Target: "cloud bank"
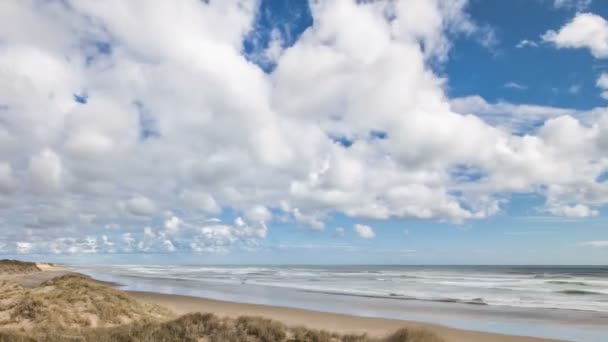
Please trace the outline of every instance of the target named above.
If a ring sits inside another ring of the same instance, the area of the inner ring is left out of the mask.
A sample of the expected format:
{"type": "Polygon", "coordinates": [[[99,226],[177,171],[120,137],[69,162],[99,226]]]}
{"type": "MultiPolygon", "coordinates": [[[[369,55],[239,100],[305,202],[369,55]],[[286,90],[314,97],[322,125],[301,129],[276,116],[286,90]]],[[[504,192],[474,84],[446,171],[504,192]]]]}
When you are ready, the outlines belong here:
{"type": "MultiPolygon", "coordinates": [[[[269,74],[243,54],[242,40],[253,30],[258,5],[249,1],[133,1],[30,1],[0,2],[0,218],[0,245],[4,253],[171,252],[224,252],[233,247],[258,248],[275,220],[321,231],[335,212],[357,219],[415,218],[459,223],[496,215],[512,193],[534,193],[546,199],[541,211],[563,216],[594,216],[608,201],[608,185],[597,178],[608,170],[608,115],[598,112],[585,122],[569,110],[489,104],[479,96],[450,101],[445,92],[446,80],[436,74],[430,66],[448,60],[452,37],[484,33],[466,13],[466,1],[310,2],[313,23],[291,47],[274,44],[270,55],[276,66],[269,74]],[[535,129],[516,130],[523,110],[537,113],[535,129]],[[233,218],[214,219],[229,210],[233,218]],[[483,111],[502,116],[490,121],[483,111]]],[[[545,37],[559,46],[588,46],[597,56],[604,56],[604,46],[589,35],[581,40],[564,28],[545,37]]],[[[363,238],[375,237],[370,227],[358,225],[354,229],[363,238]]],[[[598,20],[587,15],[568,25],[591,22],[598,20]]]]}

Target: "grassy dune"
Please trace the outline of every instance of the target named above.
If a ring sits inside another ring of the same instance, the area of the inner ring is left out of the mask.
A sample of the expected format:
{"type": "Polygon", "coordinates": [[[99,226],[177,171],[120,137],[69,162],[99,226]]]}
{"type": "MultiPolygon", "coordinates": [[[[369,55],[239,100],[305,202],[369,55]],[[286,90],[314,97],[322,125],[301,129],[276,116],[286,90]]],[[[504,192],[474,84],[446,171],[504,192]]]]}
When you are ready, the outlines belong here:
{"type": "Polygon", "coordinates": [[[168,310],[158,306],[140,303],[122,292],[81,275],[66,275],[49,280],[30,290],[10,281],[0,281],[0,342],[19,341],[74,341],[141,342],[164,341],[231,342],[392,342],[442,342],[440,338],[426,331],[413,331],[402,329],[387,337],[378,339],[362,335],[342,335],[325,331],[313,330],[301,327],[288,327],[279,322],[259,317],[221,318],[211,314],[192,313],[178,318],[168,310]]]}
{"type": "Polygon", "coordinates": [[[0,273],[9,274],[23,274],[28,273],[37,272],[41,271],[39,267],[35,263],[31,262],[26,262],[15,260],[2,259],[4,260],[0,260],[0,273]]]}
{"type": "Polygon", "coordinates": [[[4,331],[0,330],[0,342],[32,341],[63,341],[138,342],[173,341],[198,342],[297,342],[443,342],[440,338],[428,332],[402,329],[387,337],[378,339],[368,337],[364,335],[341,335],[325,331],[313,330],[301,327],[287,327],[278,322],[258,317],[240,317],[236,319],[219,318],[211,314],[194,313],[185,315],[177,319],[165,322],[139,322],[107,328],[55,329],[39,329],[30,332],[4,331]]]}
{"type": "Polygon", "coordinates": [[[30,331],[65,329],[87,327],[109,327],[144,320],[164,320],[174,317],[169,311],[158,306],[141,304],[124,293],[109,286],[98,283],[87,277],[80,275],[64,275],[50,280],[33,289],[29,289],[9,281],[0,281],[0,327],[19,329],[30,331]]]}

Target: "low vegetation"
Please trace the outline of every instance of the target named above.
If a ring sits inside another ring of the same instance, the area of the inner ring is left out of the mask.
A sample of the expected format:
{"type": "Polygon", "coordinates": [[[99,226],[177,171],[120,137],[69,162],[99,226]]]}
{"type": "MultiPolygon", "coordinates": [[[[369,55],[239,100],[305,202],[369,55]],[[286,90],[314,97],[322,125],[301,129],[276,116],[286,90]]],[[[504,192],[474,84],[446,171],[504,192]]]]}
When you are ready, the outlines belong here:
{"type": "Polygon", "coordinates": [[[442,342],[440,338],[428,332],[402,329],[387,337],[379,339],[361,335],[344,335],[299,327],[288,327],[276,321],[258,317],[221,318],[211,314],[194,313],[175,318],[171,312],[157,306],[141,304],[122,292],[81,275],[66,275],[48,281],[33,289],[27,289],[15,283],[0,280],[0,342],[48,342],[52,341],[117,342],[189,341],[194,342],[379,342],[442,342]]]}
{"type": "Polygon", "coordinates": [[[28,330],[51,330],[87,327],[109,327],[144,320],[156,321],[165,320],[173,317],[169,311],[154,305],[143,305],[128,296],[124,293],[109,286],[98,283],[88,277],[80,275],[64,275],[50,280],[33,289],[29,289],[9,281],[0,281],[0,327],[9,328],[18,328],[28,330]]]}
{"type": "Polygon", "coordinates": [[[39,272],[40,268],[35,263],[31,262],[26,262],[15,260],[2,259],[4,260],[0,260],[0,273],[9,274],[19,274],[26,273],[39,272]]]}

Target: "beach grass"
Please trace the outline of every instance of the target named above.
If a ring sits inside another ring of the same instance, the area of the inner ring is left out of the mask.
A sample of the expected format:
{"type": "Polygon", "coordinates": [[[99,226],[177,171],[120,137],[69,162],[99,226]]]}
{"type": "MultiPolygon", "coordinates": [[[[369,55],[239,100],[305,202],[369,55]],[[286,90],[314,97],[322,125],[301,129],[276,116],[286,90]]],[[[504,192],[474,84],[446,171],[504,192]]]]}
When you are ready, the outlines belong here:
{"type": "Polygon", "coordinates": [[[0,262],[0,273],[9,274],[21,274],[35,272],[39,272],[40,270],[36,263],[20,261],[18,260],[2,259],[0,262]]]}
{"type": "Polygon", "coordinates": [[[129,323],[142,320],[165,320],[175,317],[170,311],[158,306],[149,304],[143,304],[128,296],[123,292],[106,285],[99,283],[88,277],[82,275],[70,274],[51,279],[32,289],[26,288],[10,281],[0,281],[0,327],[9,328],[24,328],[30,330],[51,330],[87,327],[106,327],[129,323]]]}
{"type": "Polygon", "coordinates": [[[0,331],[0,342],[34,341],[41,342],[53,341],[146,342],[166,341],[205,342],[376,342],[442,342],[443,340],[432,333],[420,330],[412,330],[402,329],[384,338],[372,338],[365,335],[343,335],[320,330],[314,330],[301,327],[288,327],[276,321],[258,317],[243,316],[236,319],[220,318],[212,314],[192,313],[167,322],[138,322],[106,328],[91,328],[71,329],[51,328],[27,332],[11,331],[0,331]]]}
{"type": "Polygon", "coordinates": [[[236,318],[219,317],[208,313],[191,313],[178,317],[168,310],[156,305],[139,302],[123,292],[86,276],[75,274],[69,274],[46,281],[34,288],[26,288],[14,282],[8,281],[0,281],[0,342],[30,341],[45,342],[58,341],[143,342],[161,341],[224,342],[423,342],[442,342],[441,338],[427,331],[402,329],[384,338],[378,338],[361,335],[338,334],[327,331],[310,329],[303,327],[289,327],[277,321],[255,316],[243,316],[236,318]]]}

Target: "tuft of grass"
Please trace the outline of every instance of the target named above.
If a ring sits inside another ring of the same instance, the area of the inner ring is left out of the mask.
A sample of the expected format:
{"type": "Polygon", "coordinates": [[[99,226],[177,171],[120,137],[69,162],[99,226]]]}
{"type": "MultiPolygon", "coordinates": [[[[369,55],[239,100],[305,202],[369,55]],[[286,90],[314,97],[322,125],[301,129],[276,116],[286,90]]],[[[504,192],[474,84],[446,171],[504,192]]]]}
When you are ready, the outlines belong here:
{"type": "Polygon", "coordinates": [[[419,329],[413,330],[402,328],[386,338],[384,342],[443,342],[443,339],[436,335],[428,331],[419,329]]]}
{"type": "Polygon", "coordinates": [[[285,330],[285,326],[278,322],[259,317],[242,316],[236,320],[235,329],[243,332],[248,336],[252,336],[256,338],[261,342],[279,342],[284,340],[286,335],[285,330]]]}

